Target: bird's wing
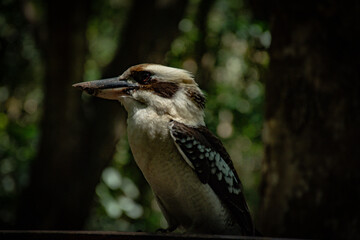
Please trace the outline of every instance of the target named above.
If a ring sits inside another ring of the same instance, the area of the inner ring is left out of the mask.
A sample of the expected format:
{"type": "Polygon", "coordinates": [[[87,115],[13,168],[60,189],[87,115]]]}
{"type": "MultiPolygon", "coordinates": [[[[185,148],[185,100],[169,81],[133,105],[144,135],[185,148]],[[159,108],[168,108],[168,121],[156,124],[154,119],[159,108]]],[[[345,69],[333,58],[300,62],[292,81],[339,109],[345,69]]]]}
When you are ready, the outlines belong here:
{"type": "Polygon", "coordinates": [[[191,127],[173,120],[172,119],[169,126],[171,135],[174,140],[176,146],[186,162],[192,167],[203,184],[208,184],[229,209],[230,211],[238,221],[240,226],[244,228],[244,234],[249,235],[254,235],[254,230],[252,221],[242,190],[242,185],[229,155],[219,139],[208,130],[205,126],[196,127],[191,127]]]}

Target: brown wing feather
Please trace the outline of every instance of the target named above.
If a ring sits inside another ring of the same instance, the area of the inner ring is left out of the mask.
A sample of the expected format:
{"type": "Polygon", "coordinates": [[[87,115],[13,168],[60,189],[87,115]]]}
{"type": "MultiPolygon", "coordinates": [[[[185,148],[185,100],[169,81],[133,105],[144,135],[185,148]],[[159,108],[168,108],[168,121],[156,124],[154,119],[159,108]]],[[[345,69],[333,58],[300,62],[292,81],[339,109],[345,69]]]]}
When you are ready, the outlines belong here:
{"type": "Polygon", "coordinates": [[[254,229],[251,217],[243,194],[241,182],[239,178],[229,155],[219,139],[204,126],[192,127],[186,125],[175,121],[171,121],[170,126],[170,132],[179,150],[186,159],[186,161],[190,161],[201,182],[209,185],[218,196],[225,204],[238,222],[242,230],[244,235],[254,235],[254,229]]]}

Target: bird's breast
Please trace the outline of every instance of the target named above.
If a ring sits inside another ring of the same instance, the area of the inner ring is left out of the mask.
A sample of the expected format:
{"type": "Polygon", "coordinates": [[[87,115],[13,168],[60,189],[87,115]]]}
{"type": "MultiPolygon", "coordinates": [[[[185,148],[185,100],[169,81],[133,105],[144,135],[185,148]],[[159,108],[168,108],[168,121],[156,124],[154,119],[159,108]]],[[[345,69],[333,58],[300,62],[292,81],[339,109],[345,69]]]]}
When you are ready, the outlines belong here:
{"type": "Polygon", "coordinates": [[[190,172],[192,171],[183,159],[177,150],[175,145],[170,135],[169,126],[170,117],[154,115],[151,113],[146,112],[141,115],[135,115],[131,118],[128,119],[128,137],[130,146],[135,160],[147,180],[155,192],[175,192],[182,186],[178,179],[180,176],[178,171],[184,169],[190,172]]]}
{"type": "Polygon", "coordinates": [[[156,116],[149,113],[145,115],[138,116],[134,115],[128,119],[128,133],[129,143],[136,162],[153,190],[169,213],[167,214],[173,217],[183,226],[188,229],[198,232],[207,232],[210,226],[216,232],[221,232],[226,226],[229,216],[228,212],[212,189],[208,184],[202,184],[194,171],[186,162],[178,151],[170,135],[169,128],[169,118],[156,116]]]}

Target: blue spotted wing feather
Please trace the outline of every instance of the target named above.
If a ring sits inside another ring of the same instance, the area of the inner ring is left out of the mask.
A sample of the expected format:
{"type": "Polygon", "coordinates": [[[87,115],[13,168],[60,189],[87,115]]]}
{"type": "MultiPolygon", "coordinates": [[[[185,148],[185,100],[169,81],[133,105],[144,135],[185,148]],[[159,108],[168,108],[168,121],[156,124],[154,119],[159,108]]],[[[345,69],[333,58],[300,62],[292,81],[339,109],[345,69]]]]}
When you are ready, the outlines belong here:
{"type": "Polygon", "coordinates": [[[170,133],[175,142],[175,144],[185,160],[194,170],[202,183],[204,184],[208,184],[225,204],[243,229],[243,233],[246,235],[254,235],[254,230],[252,221],[242,190],[242,185],[234,167],[230,157],[219,139],[208,130],[205,126],[191,127],[176,121],[170,121],[170,133]]]}

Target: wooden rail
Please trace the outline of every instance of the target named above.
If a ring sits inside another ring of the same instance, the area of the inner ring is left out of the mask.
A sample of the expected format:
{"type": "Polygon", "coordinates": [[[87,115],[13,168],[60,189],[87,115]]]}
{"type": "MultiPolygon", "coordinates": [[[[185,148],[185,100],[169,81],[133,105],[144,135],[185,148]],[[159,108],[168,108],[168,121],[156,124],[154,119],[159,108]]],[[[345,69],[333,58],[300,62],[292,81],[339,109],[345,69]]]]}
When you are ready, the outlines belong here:
{"type": "MultiPolygon", "coordinates": [[[[136,232],[118,232],[96,231],[22,231],[4,230],[0,230],[0,240],[14,240],[12,239],[21,240],[66,240],[206,240],[219,239],[236,240],[234,239],[243,240],[271,240],[279,239],[281,238],[252,237],[236,236],[220,235],[205,235],[183,234],[176,234],[172,233],[166,234],[162,233],[156,234],[152,233],[136,232]]],[[[280,239],[285,240],[284,237],[280,239]]]]}

